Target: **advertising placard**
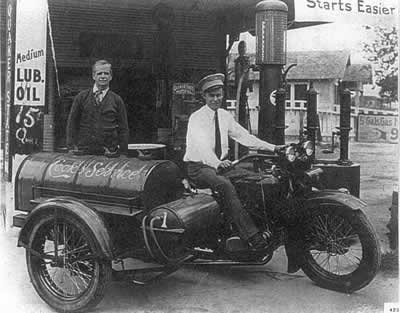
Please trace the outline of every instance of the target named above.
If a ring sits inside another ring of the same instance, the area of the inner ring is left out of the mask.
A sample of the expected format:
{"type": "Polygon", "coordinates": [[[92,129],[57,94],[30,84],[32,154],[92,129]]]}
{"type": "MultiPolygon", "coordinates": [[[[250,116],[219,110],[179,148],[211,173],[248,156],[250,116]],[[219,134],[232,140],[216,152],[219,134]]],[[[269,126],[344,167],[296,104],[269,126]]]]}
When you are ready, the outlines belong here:
{"type": "Polygon", "coordinates": [[[396,25],[398,14],[398,0],[382,0],[378,1],[372,0],[330,0],[326,1],[318,0],[294,0],[295,10],[295,15],[296,21],[314,21],[337,22],[360,24],[376,25],[385,26],[396,25]]]}
{"type": "Polygon", "coordinates": [[[358,141],[363,142],[378,142],[397,143],[399,136],[399,131],[398,116],[376,115],[359,115],[358,120],[358,141]]]}
{"type": "Polygon", "coordinates": [[[174,83],[173,86],[173,95],[195,95],[195,88],[194,84],[190,83],[174,83]]]}
{"type": "Polygon", "coordinates": [[[14,82],[14,109],[15,137],[16,141],[15,150],[16,153],[27,154],[41,149],[43,133],[43,118],[45,102],[46,74],[46,50],[47,28],[47,15],[48,9],[46,0],[17,0],[16,9],[16,21],[15,50],[14,61],[15,65],[14,82]]]}
{"type": "Polygon", "coordinates": [[[18,0],[16,12],[16,34],[15,57],[15,80],[14,105],[35,106],[44,106],[45,102],[45,85],[46,63],[46,45],[47,23],[47,4],[46,0],[38,0],[34,1],[28,0],[18,0]]]}

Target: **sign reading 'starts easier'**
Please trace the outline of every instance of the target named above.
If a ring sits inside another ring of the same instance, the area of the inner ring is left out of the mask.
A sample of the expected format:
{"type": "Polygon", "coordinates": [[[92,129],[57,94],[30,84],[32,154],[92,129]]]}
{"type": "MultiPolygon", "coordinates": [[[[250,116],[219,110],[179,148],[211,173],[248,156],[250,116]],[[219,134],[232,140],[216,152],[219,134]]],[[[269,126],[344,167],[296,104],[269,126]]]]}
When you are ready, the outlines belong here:
{"type": "Polygon", "coordinates": [[[363,142],[380,142],[397,143],[399,139],[399,131],[398,116],[374,115],[359,115],[358,120],[358,141],[363,142]]]}
{"type": "Polygon", "coordinates": [[[47,23],[47,0],[18,0],[16,8],[16,24],[15,65],[14,105],[33,106],[44,106],[45,102],[45,86],[46,64],[46,45],[47,23]]]}
{"type": "Polygon", "coordinates": [[[296,21],[314,21],[337,22],[372,25],[396,25],[398,14],[398,0],[332,0],[295,0],[295,11],[296,21]]]}

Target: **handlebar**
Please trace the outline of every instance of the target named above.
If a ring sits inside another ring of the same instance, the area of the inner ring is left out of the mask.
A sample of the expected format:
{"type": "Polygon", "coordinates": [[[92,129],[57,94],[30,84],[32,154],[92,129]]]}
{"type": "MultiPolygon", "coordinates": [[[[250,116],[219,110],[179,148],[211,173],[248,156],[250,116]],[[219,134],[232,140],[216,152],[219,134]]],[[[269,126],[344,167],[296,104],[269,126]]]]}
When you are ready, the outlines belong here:
{"type": "Polygon", "coordinates": [[[278,158],[278,156],[277,155],[263,154],[247,154],[241,158],[233,161],[232,163],[232,167],[233,167],[247,160],[252,159],[259,158],[266,159],[270,159],[272,160],[278,158]]]}

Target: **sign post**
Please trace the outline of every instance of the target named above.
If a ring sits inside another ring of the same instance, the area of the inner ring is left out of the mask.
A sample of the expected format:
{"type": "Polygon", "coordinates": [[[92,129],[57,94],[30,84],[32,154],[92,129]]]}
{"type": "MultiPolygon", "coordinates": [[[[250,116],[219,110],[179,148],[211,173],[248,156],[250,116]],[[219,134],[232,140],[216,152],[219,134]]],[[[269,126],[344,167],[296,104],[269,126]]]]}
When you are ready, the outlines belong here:
{"type": "Polygon", "coordinates": [[[15,16],[15,0],[8,0],[7,5],[6,39],[6,69],[5,92],[5,104],[2,125],[3,132],[1,138],[4,143],[2,154],[2,173],[3,175],[2,180],[11,182],[12,178],[12,160],[13,150],[11,136],[12,131],[11,122],[13,99],[13,94],[14,60],[15,16]]]}
{"type": "Polygon", "coordinates": [[[9,199],[12,177],[12,166],[13,150],[11,137],[12,131],[11,123],[13,94],[13,86],[14,60],[13,62],[14,50],[15,12],[15,0],[8,0],[6,7],[6,47],[5,52],[6,59],[5,84],[5,92],[4,101],[2,98],[2,104],[0,121],[1,144],[1,154],[0,158],[1,170],[1,184],[0,211],[1,215],[0,220],[1,229],[7,229],[9,222],[9,218],[7,213],[9,209],[9,199]]]}

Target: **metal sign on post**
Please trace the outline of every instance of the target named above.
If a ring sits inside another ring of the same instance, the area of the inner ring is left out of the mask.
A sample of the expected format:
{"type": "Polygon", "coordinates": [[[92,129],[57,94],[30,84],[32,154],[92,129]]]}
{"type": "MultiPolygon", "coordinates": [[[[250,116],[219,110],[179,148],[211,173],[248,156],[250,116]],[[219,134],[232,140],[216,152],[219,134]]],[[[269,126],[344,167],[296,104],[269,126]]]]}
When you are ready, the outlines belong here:
{"type": "Polygon", "coordinates": [[[276,94],[277,90],[273,90],[270,94],[269,97],[270,103],[274,106],[276,106],[276,94]]]}
{"type": "Polygon", "coordinates": [[[25,154],[40,150],[42,145],[43,129],[43,120],[45,101],[46,71],[46,50],[47,28],[47,0],[41,0],[32,1],[28,0],[17,0],[16,13],[15,73],[14,78],[14,110],[15,114],[14,118],[15,128],[16,152],[25,154]]]}
{"type": "Polygon", "coordinates": [[[359,115],[358,120],[358,141],[363,142],[377,142],[398,143],[399,139],[399,125],[398,116],[378,115],[359,115]]]}

